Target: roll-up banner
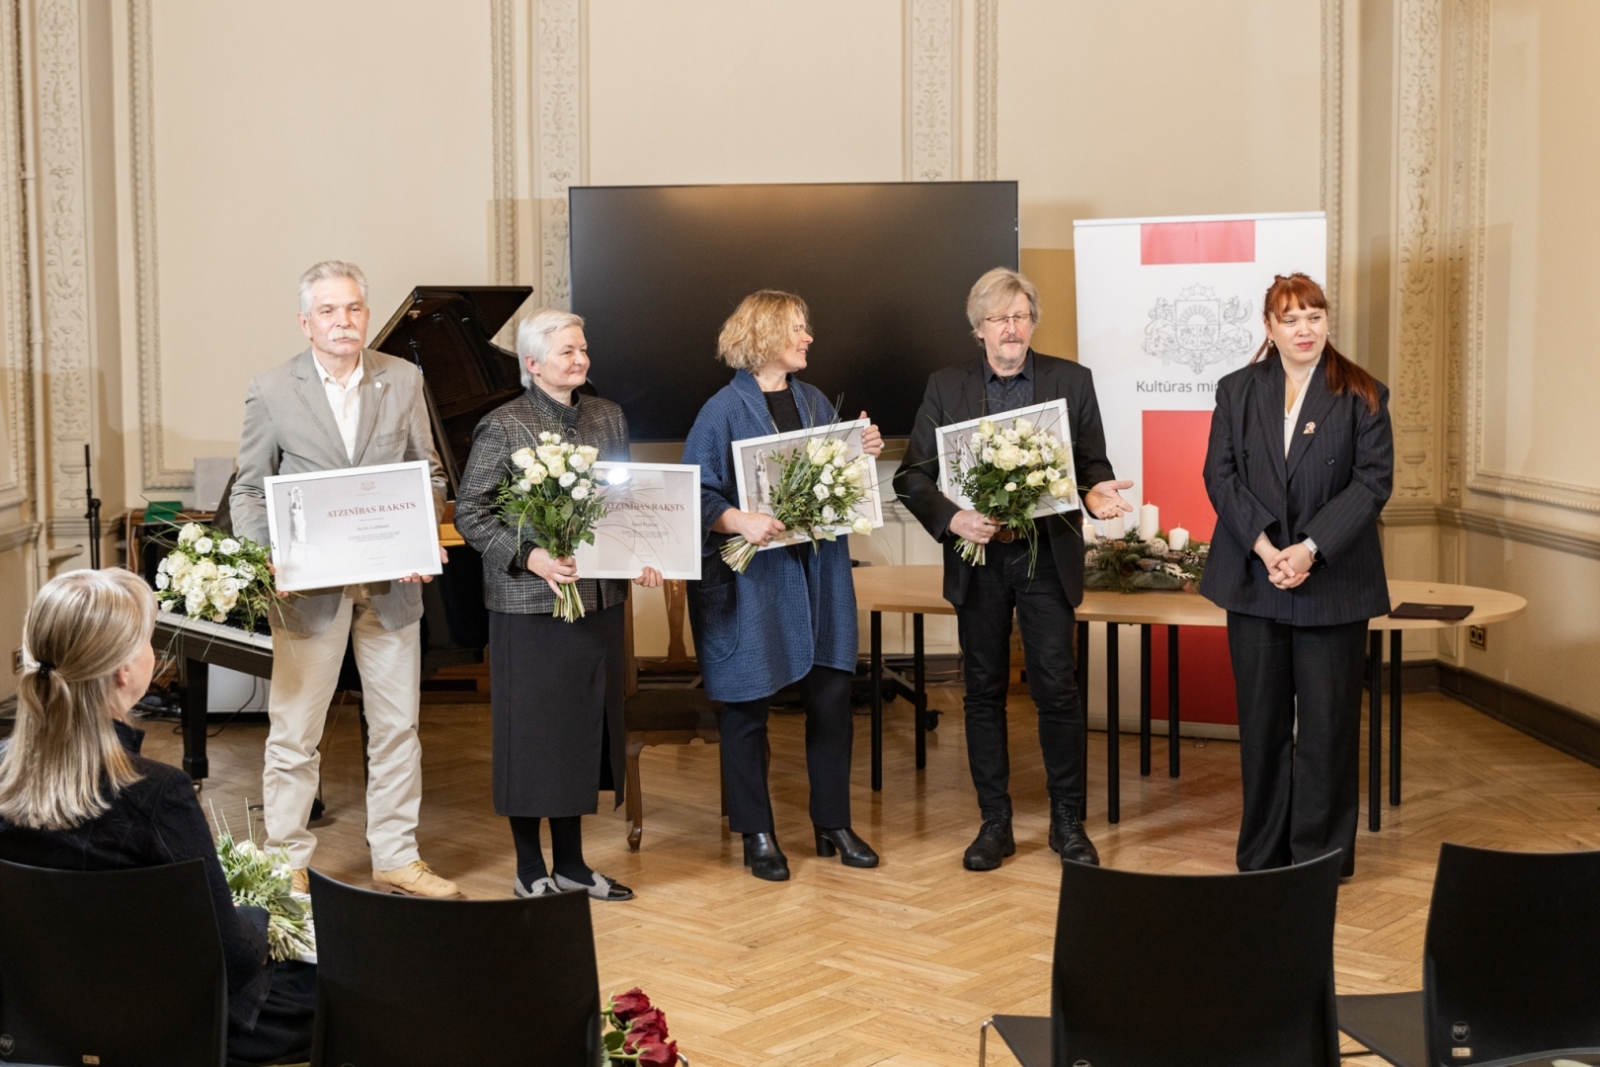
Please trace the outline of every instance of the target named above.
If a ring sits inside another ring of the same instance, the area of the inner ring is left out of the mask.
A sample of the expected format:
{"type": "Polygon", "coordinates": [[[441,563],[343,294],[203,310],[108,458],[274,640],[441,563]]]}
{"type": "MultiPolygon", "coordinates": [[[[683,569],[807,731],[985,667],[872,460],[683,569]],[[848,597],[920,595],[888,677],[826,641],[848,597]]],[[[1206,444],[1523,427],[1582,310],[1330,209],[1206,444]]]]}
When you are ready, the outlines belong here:
{"type": "MultiPolygon", "coordinates": [[[[1162,530],[1183,526],[1195,539],[1210,540],[1216,522],[1202,479],[1216,381],[1249,362],[1264,339],[1262,300],[1275,275],[1304,272],[1323,285],[1326,260],[1325,215],[1304,213],[1075,221],[1075,252],[1079,361],[1094,373],[1110,459],[1119,477],[1134,479],[1130,502],[1157,505],[1162,530]]],[[[1189,628],[1181,633],[1180,663],[1182,718],[1189,723],[1236,724],[1235,701],[1224,630],[1189,628]]],[[[1156,719],[1166,710],[1166,634],[1160,627],[1154,641],[1152,706],[1156,719]]],[[[1133,696],[1124,702],[1123,719],[1137,715],[1137,688],[1122,687],[1133,696]]],[[[1137,655],[1137,640],[1122,643],[1137,655]]]]}

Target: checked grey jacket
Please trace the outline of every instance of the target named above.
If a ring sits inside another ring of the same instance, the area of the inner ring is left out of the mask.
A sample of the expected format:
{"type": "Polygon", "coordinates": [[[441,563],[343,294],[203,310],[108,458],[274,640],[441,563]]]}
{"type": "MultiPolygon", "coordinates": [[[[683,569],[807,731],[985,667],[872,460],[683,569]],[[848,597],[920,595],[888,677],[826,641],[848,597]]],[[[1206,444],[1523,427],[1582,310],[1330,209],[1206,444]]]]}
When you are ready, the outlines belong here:
{"type": "MultiPolygon", "coordinates": [[[[521,448],[537,446],[540,432],[557,432],[567,443],[597,447],[601,461],[626,461],[630,458],[626,417],[615,403],[590,395],[574,394],[574,406],[568,407],[532,385],[522,395],[487,414],[474,430],[472,449],[460,482],[454,523],[465,540],[482,555],[485,605],[490,610],[508,614],[551,614],[556,600],[545,580],[526,569],[526,558],[535,545],[525,537],[519,546],[516,532],[501,521],[495,509],[495,496],[511,470],[510,454],[521,448]]],[[[579,594],[587,612],[625,601],[627,581],[579,579],[579,594]]]]}

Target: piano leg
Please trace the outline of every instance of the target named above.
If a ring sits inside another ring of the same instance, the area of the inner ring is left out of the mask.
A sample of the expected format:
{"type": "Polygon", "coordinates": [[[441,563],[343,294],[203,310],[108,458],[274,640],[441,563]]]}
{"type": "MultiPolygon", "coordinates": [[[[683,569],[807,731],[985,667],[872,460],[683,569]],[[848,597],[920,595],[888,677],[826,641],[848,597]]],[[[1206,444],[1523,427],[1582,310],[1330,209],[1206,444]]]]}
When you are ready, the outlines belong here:
{"type": "Polygon", "coordinates": [[[188,658],[179,660],[178,681],[180,691],[183,744],[183,768],[196,782],[208,777],[207,738],[207,726],[209,675],[209,666],[204,661],[188,658]]]}

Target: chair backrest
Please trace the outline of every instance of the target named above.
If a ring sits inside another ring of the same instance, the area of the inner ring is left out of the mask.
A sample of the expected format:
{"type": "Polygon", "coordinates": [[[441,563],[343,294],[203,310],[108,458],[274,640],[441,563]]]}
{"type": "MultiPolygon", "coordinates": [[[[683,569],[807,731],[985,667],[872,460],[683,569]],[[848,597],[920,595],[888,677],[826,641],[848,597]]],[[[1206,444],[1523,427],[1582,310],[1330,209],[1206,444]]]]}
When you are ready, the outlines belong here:
{"type": "Polygon", "coordinates": [[[1559,1050],[1600,1051],[1600,852],[1524,853],[1486,850],[1446,843],[1441,847],[1424,949],[1424,990],[1426,1039],[1430,1064],[1472,1064],[1559,1050]]]}
{"type": "Polygon", "coordinates": [[[538,1063],[552,1067],[589,1067],[599,1060],[600,1005],[594,943],[587,895],[575,892],[535,898],[481,901],[433,900],[387,895],[343,885],[312,871],[310,877],[318,945],[318,1003],[312,1065],[381,1064],[390,1067],[433,1067],[445,1063],[493,1067],[538,1063]]]}
{"type": "Polygon", "coordinates": [[[98,872],[41,869],[0,861],[0,1055],[9,1061],[42,1064],[123,1063],[132,1067],[218,1067],[226,1061],[227,987],[222,946],[202,860],[196,859],[166,866],[98,872]]]}
{"type": "Polygon", "coordinates": [[[1336,853],[1306,864],[1272,871],[1208,876],[1145,874],[1063,863],[1052,989],[1052,1064],[1056,1067],[1119,1067],[1130,1064],[1182,1064],[1186,1067],[1236,1067],[1241,1064],[1295,1064],[1304,1067],[1331,1067],[1339,1063],[1333,970],[1333,938],[1340,862],[1336,853]]]}

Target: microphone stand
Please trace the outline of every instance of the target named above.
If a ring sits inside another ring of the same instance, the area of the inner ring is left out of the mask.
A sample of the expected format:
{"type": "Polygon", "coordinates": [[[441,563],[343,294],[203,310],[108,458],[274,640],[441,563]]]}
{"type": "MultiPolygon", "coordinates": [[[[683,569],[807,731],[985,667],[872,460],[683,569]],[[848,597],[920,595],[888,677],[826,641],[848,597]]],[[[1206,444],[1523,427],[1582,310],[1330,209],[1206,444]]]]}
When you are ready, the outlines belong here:
{"type": "Polygon", "coordinates": [[[101,500],[94,496],[93,488],[90,445],[86,443],[84,447],[87,506],[85,517],[88,523],[90,565],[92,569],[101,569],[101,550],[100,541],[101,533],[100,516],[101,500]]]}

